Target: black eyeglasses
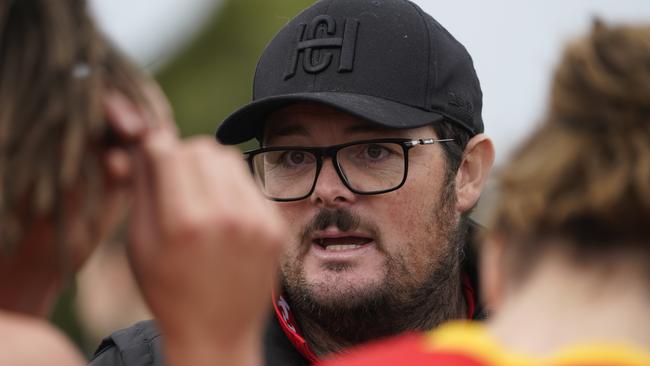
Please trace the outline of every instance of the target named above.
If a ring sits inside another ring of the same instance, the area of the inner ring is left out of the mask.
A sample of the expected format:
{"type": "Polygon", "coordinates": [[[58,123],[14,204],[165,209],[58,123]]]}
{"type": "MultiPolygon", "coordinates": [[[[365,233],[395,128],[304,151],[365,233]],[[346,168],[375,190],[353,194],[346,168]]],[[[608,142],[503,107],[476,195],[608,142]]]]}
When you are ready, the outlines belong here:
{"type": "Polygon", "coordinates": [[[257,184],[265,196],[271,200],[283,202],[301,200],[312,194],[320,171],[323,165],[323,157],[330,157],[338,175],[347,188],[356,194],[371,195],[386,193],[400,188],[406,180],[408,169],[408,151],[415,146],[451,142],[455,139],[421,139],[388,138],[359,141],[325,147],[307,147],[285,146],[263,148],[250,151],[244,153],[257,184]]]}

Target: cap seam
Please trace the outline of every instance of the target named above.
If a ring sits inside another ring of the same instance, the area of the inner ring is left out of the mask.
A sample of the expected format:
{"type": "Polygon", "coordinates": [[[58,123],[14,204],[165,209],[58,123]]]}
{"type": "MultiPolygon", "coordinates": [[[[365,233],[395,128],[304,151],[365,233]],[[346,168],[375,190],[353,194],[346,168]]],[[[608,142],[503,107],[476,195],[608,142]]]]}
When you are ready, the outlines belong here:
{"type": "MultiPolygon", "coordinates": [[[[426,70],[425,87],[424,100],[422,106],[427,110],[431,110],[429,103],[431,90],[429,89],[431,80],[431,67],[432,47],[431,34],[430,36],[431,29],[430,29],[421,9],[416,5],[409,0],[403,0],[414,9],[419,16],[422,22],[426,32],[425,32],[427,39],[427,59],[426,70]]],[[[437,79],[437,75],[433,76],[438,80],[437,79]]]]}
{"type": "MultiPolygon", "coordinates": [[[[251,102],[257,99],[255,94],[256,86],[258,82],[257,75],[260,69],[261,65],[262,58],[266,53],[276,39],[285,29],[291,22],[290,20],[281,27],[270,40],[266,44],[256,65],[254,75],[253,73],[253,78],[251,94],[251,102]]],[[[304,10],[298,13],[295,17],[299,16],[303,13],[307,11],[305,8],[304,10]]],[[[298,60],[295,62],[299,62],[300,54],[297,55],[298,60]]]]}
{"type": "MultiPolygon", "coordinates": [[[[313,78],[311,87],[311,92],[317,92],[318,89],[320,89],[320,81],[319,76],[321,75],[317,73],[313,75],[313,78]]],[[[328,0],[328,3],[323,14],[330,15],[330,8],[335,0],[328,0]]],[[[303,55],[303,61],[306,56],[304,53],[303,55]]],[[[320,57],[323,57],[321,53],[320,57]]],[[[311,60],[308,61],[311,62],[311,60]]]]}

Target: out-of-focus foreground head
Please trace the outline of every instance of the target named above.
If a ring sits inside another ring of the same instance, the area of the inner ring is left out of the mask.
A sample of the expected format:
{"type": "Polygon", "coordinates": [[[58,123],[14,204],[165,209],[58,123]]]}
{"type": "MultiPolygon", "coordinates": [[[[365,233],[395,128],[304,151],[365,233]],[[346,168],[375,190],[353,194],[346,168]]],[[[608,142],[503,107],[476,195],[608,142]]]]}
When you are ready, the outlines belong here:
{"type": "Polygon", "coordinates": [[[580,258],[608,255],[614,251],[630,250],[641,251],[650,259],[650,82],[650,26],[607,26],[596,20],[591,34],[568,47],[557,69],[551,92],[550,105],[544,124],[514,153],[514,157],[502,170],[500,177],[500,197],[494,223],[495,232],[511,243],[511,261],[519,272],[532,267],[530,263],[552,244],[566,246],[580,258]]]}
{"type": "Polygon", "coordinates": [[[103,155],[115,140],[104,115],[103,98],[108,91],[118,91],[134,101],[143,101],[139,72],[111,47],[96,28],[86,9],[86,2],[82,0],[23,0],[0,2],[0,259],[6,268],[12,260],[24,256],[45,256],[57,253],[54,257],[41,258],[43,266],[58,262],[64,271],[74,271],[98,241],[105,201],[109,195],[103,155]],[[30,240],[42,243],[43,247],[21,251],[21,245],[30,240]],[[75,230],[87,231],[82,235],[70,233],[75,230]],[[45,249],[56,245],[56,250],[45,249]]]}

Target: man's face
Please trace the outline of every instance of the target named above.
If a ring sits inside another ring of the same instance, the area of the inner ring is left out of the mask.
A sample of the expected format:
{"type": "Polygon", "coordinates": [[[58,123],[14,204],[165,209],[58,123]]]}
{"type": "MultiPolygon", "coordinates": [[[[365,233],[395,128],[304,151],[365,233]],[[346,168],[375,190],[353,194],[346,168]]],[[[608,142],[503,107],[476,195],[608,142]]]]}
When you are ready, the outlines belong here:
{"type": "MultiPolygon", "coordinates": [[[[309,297],[312,302],[328,307],[355,307],[390,292],[406,301],[414,292],[430,280],[433,272],[439,271],[452,249],[448,238],[457,225],[458,217],[454,207],[454,191],[446,185],[444,152],[439,144],[416,146],[409,151],[408,177],[404,185],[397,190],[379,195],[358,195],[350,191],[339,178],[330,159],[325,159],[313,193],[303,200],[276,203],[289,224],[291,241],[281,263],[283,280],[290,294],[294,293],[309,297]]],[[[431,126],[405,130],[391,130],[377,127],[362,120],[327,107],[308,104],[299,104],[284,108],[271,115],[266,124],[264,146],[327,146],[362,140],[381,138],[406,138],[419,139],[436,137],[431,126]]]]}

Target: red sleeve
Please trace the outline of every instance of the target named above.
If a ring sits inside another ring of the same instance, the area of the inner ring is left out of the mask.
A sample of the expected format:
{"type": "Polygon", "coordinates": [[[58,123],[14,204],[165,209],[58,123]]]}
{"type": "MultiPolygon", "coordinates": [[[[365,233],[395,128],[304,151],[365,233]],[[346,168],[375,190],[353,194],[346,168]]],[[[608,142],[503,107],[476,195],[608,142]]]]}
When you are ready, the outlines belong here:
{"type": "Polygon", "coordinates": [[[458,352],[430,352],[426,351],[423,345],[423,336],[416,334],[410,334],[370,344],[358,348],[344,355],[336,356],[326,360],[322,364],[322,366],[393,366],[398,365],[421,366],[438,366],[442,365],[457,366],[492,366],[490,365],[458,352]]]}

